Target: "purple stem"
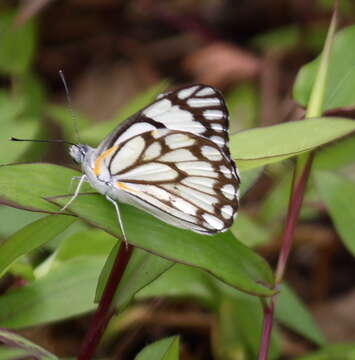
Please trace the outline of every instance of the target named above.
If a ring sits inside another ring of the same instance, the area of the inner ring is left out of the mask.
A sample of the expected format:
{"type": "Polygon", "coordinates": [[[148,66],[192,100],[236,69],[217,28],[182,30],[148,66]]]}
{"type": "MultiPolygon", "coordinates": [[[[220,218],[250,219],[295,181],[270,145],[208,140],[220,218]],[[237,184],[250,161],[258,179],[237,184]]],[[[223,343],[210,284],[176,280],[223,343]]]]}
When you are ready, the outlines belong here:
{"type": "MultiPolygon", "coordinates": [[[[308,157],[305,165],[299,178],[297,176],[297,169],[294,170],[293,181],[289,204],[286,223],[282,238],[282,243],[277,266],[275,284],[275,288],[276,290],[282,281],[289,256],[293,238],[294,231],[298,220],[303,199],[313,160],[315,154],[311,153],[308,157]]],[[[264,316],[262,334],[258,360],[267,360],[269,351],[275,306],[276,306],[277,294],[271,298],[269,304],[265,301],[263,305],[264,316]]]]}
{"type": "Polygon", "coordinates": [[[271,297],[270,304],[264,304],[263,309],[264,314],[263,323],[262,335],[258,360],[267,360],[268,358],[269,346],[273,323],[273,316],[275,304],[274,299],[275,301],[275,297],[271,297]]]}
{"type": "Polygon", "coordinates": [[[111,307],[112,302],[118,286],[130,259],[134,247],[122,241],[105,288],[98,307],[91,321],[90,327],[84,339],[78,358],[78,360],[90,360],[93,356],[102,336],[103,333],[106,328],[108,323],[115,312],[115,309],[111,307]]]}

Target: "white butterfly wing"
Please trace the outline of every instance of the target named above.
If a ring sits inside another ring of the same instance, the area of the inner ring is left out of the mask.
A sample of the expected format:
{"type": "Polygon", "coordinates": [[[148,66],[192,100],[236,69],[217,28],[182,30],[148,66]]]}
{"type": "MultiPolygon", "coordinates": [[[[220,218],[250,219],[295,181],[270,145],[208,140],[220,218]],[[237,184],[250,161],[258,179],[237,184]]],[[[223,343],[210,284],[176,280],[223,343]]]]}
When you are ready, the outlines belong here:
{"type": "Polygon", "coordinates": [[[99,156],[96,165],[107,167],[112,176],[113,185],[118,191],[112,194],[116,199],[134,205],[151,213],[155,216],[170,224],[198,232],[211,234],[227,230],[231,226],[238,208],[238,199],[239,179],[236,174],[233,164],[220,146],[209,140],[189,132],[185,132],[161,128],[156,130],[141,133],[125,140],[118,145],[114,145],[99,156]]]}
{"type": "Polygon", "coordinates": [[[161,128],[165,128],[173,130],[188,132],[207,138],[217,144],[225,153],[229,155],[228,144],[228,112],[223,97],[219,91],[212,87],[198,84],[185,87],[158,96],[157,100],[131,117],[113,131],[98,147],[100,153],[136,135],[149,131],[161,128]]]}

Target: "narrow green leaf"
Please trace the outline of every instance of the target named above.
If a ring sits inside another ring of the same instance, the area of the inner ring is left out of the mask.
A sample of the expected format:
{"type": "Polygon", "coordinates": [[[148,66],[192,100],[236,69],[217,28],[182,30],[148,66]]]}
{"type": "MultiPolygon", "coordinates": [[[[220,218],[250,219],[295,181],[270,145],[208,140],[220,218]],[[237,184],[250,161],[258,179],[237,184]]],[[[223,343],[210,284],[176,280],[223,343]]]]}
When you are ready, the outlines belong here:
{"type": "MultiPolygon", "coordinates": [[[[175,299],[192,299],[207,308],[211,312],[215,314],[218,320],[218,329],[216,333],[217,346],[215,350],[218,358],[224,359],[247,358],[254,359],[257,355],[260,339],[262,319],[262,312],[260,301],[255,297],[244,294],[226,285],[199,269],[180,264],[176,264],[156,280],[152,283],[143,289],[136,295],[136,299],[143,300],[156,297],[166,297],[175,299]]],[[[279,352],[276,339],[277,331],[275,328],[275,334],[272,339],[270,360],[276,358],[279,352]]]]}
{"type": "MultiPolygon", "coordinates": [[[[273,292],[269,288],[272,284],[273,279],[271,269],[263,259],[235,239],[230,232],[225,233],[214,236],[205,236],[175,228],[155,219],[149,215],[131,207],[122,205],[125,226],[132,244],[152,252],[167,259],[188,264],[202,268],[236,287],[248,292],[263,295],[269,295],[273,292]]],[[[8,166],[0,167],[0,195],[12,202],[24,207],[50,211],[59,208],[50,203],[45,204],[44,197],[61,195],[70,182],[71,176],[77,173],[69,169],[57,166],[41,164],[30,164],[26,165],[8,166]],[[38,185],[29,187],[29,183],[38,185]]],[[[121,235],[117,222],[117,218],[113,206],[105,200],[103,196],[94,195],[80,196],[70,208],[82,218],[116,236],[121,235]]],[[[55,200],[63,204],[68,201],[68,197],[55,200]]]]}
{"type": "Polygon", "coordinates": [[[23,359],[24,356],[28,355],[26,351],[25,350],[12,347],[10,347],[2,345],[1,347],[0,345],[0,360],[12,360],[23,359]]]}
{"type": "Polygon", "coordinates": [[[269,240],[271,234],[268,228],[264,227],[251,217],[241,211],[240,211],[238,215],[237,219],[234,223],[231,228],[232,233],[238,238],[241,242],[249,247],[253,247],[264,244],[269,240]]]}
{"type": "Polygon", "coordinates": [[[142,300],[158,297],[166,297],[175,299],[193,299],[214,311],[218,303],[220,294],[217,288],[214,284],[214,278],[197,268],[180,264],[174,264],[171,268],[150,284],[142,289],[136,294],[135,299],[142,300]]]}
{"type": "MultiPolygon", "coordinates": [[[[137,248],[135,248],[131,258],[118,287],[116,293],[113,303],[120,310],[129,303],[137,292],[148,285],[171,267],[173,263],[163,258],[159,257],[137,248]]],[[[119,244],[118,242],[117,244],[110,254],[101,273],[96,291],[95,301],[98,302],[101,297],[112,267],[114,261],[117,255],[119,244]]]]}
{"type": "Polygon", "coordinates": [[[174,336],[172,337],[166,338],[149,345],[142,350],[135,358],[135,360],[179,360],[179,353],[180,341],[178,336],[174,336]]]}
{"type": "Polygon", "coordinates": [[[79,256],[91,257],[89,256],[98,257],[107,257],[114,246],[117,242],[116,238],[101,230],[95,229],[89,229],[87,230],[79,231],[65,238],[57,249],[54,254],[54,261],[59,262],[64,262],[79,256]]]}
{"type": "MultiPolygon", "coordinates": [[[[22,355],[27,357],[31,356],[36,359],[51,360],[56,360],[58,359],[55,355],[51,353],[39,346],[17,334],[11,332],[5,329],[0,329],[0,343],[3,343],[10,347],[14,348],[12,349],[22,350],[22,355]]],[[[5,353],[0,351],[0,359],[7,360],[11,360],[8,358],[1,357],[5,353]]]]}
{"type": "Polygon", "coordinates": [[[102,257],[106,258],[109,254],[111,250],[117,242],[116,238],[101,230],[95,229],[87,229],[83,230],[80,230],[66,236],[63,233],[64,236],[58,247],[55,249],[54,253],[38,266],[35,271],[36,277],[43,277],[55,267],[60,265],[65,261],[78,257],[102,257]]]}
{"type": "Polygon", "coordinates": [[[308,355],[302,356],[294,360],[351,360],[355,359],[355,344],[350,344],[342,343],[340,344],[334,344],[328,345],[323,348],[322,349],[308,355]]]}
{"type": "Polygon", "coordinates": [[[94,294],[100,271],[104,263],[104,258],[92,257],[79,257],[66,262],[54,269],[45,276],[27,285],[7,293],[0,297],[0,326],[15,329],[38,325],[68,318],[82,314],[93,310],[96,306],[94,303],[94,294]]]}
{"type": "Polygon", "coordinates": [[[320,62],[319,67],[317,71],[315,79],[307,106],[306,114],[306,118],[318,117],[322,115],[323,111],[325,92],[326,92],[327,82],[329,70],[329,62],[331,54],[332,47],[337,24],[337,8],[335,8],[328,31],[323,50],[320,58],[320,62]]]}
{"type": "Polygon", "coordinates": [[[0,243],[0,275],[5,271],[9,265],[10,265],[21,256],[42,245],[57,236],[76,220],[73,216],[53,216],[49,216],[40,219],[26,226],[7,239],[0,243]]]}
{"type": "MultiPolygon", "coordinates": [[[[325,111],[331,109],[342,107],[353,107],[355,104],[355,94],[354,90],[355,74],[355,63],[352,51],[352,46],[355,40],[355,24],[338,32],[334,39],[333,49],[329,61],[328,79],[325,89],[325,93],[323,109],[325,111]]],[[[320,55],[318,58],[303,67],[298,74],[293,91],[294,98],[301,104],[305,106],[308,104],[313,85],[320,63],[320,55]]]]}
{"type": "Polygon", "coordinates": [[[80,175],[79,173],[71,169],[55,165],[47,164],[23,164],[17,165],[0,166],[0,198],[4,198],[6,202],[14,203],[17,207],[33,210],[56,213],[59,207],[49,202],[44,199],[46,198],[71,193],[70,187],[72,177],[80,175]]]}
{"type": "Polygon", "coordinates": [[[306,308],[291,288],[284,284],[282,284],[280,293],[276,309],[276,318],[284,325],[318,345],[324,345],[325,340],[319,328],[314,321],[310,312],[306,308]]]}
{"type": "MultiPolygon", "coordinates": [[[[154,218],[148,214],[128,205],[120,204],[120,208],[123,216],[123,220],[129,243],[170,260],[196,266],[204,269],[231,285],[244,291],[259,295],[269,295],[273,292],[267,287],[272,285],[272,272],[266,262],[258,255],[243,245],[228,232],[214,236],[206,236],[173,227],[154,218]]],[[[113,206],[101,196],[93,195],[81,195],[69,209],[86,221],[116,236],[121,236],[113,206]]],[[[66,203],[67,199],[56,199],[59,204],[66,203]]]]}
{"type": "MultiPolygon", "coordinates": [[[[165,297],[177,299],[192,299],[215,313],[219,313],[220,321],[226,322],[220,326],[229,334],[230,344],[228,339],[220,339],[221,345],[226,346],[232,353],[245,350],[245,345],[255,353],[249,358],[255,358],[258,349],[260,337],[262,313],[260,301],[254,297],[239,292],[227,286],[199,269],[180,264],[176,264],[156,280],[140,291],[135,298],[141,300],[157,297],[165,297]],[[239,346],[234,346],[239,342],[239,346]]],[[[324,344],[324,338],[309,312],[290,288],[283,284],[276,309],[276,317],[281,323],[299,334],[319,345],[324,344]]],[[[274,357],[278,353],[276,339],[273,339],[274,357]]],[[[226,355],[220,358],[228,358],[226,355]]]]}
{"type": "Polygon", "coordinates": [[[244,170],[283,160],[315,149],[323,145],[338,139],[355,131],[355,122],[349,119],[335,118],[319,118],[315,119],[310,119],[248,130],[236,134],[231,137],[231,152],[239,169],[244,170]]]}
{"type": "Polygon", "coordinates": [[[15,13],[12,11],[3,11],[0,17],[1,30],[0,41],[1,45],[0,58],[0,72],[7,74],[18,74],[25,73],[28,69],[32,61],[36,45],[36,28],[33,19],[28,20],[27,22],[20,27],[13,26],[13,22],[15,13]]]}
{"type": "Polygon", "coordinates": [[[314,176],[321,199],[322,199],[327,207],[336,229],[345,245],[352,254],[355,255],[355,239],[354,235],[355,231],[355,206],[354,208],[355,200],[355,182],[349,180],[343,177],[330,172],[322,171],[317,171],[314,176]]]}
{"type": "Polygon", "coordinates": [[[353,134],[352,136],[346,137],[335,143],[330,145],[323,148],[319,151],[317,151],[317,155],[314,160],[313,169],[324,170],[334,170],[339,169],[353,163],[354,162],[355,144],[355,137],[353,134]]]}
{"type": "MultiPolygon", "coordinates": [[[[255,297],[239,295],[233,296],[224,296],[221,301],[218,313],[218,331],[217,335],[218,345],[218,358],[225,359],[257,359],[259,348],[262,329],[262,318],[263,314],[260,303],[255,297]]],[[[275,328],[272,334],[270,347],[269,360],[278,359],[280,352],[275,328]]]]}
{"type": "Polygon", "coordinates": [[[0,238],[6,238],[22,228],[27,225],[45,216],[44,214],[36,213],[15,208],[2,205],[0,205],[0,215],[1,223],[0,234],[0,238]]]}

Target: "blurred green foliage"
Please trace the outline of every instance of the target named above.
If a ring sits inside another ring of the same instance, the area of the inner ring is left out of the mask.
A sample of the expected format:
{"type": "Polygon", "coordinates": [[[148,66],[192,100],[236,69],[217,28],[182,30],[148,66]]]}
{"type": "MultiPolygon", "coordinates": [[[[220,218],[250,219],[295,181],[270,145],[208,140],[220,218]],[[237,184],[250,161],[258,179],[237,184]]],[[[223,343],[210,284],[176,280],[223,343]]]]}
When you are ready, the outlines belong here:
{"type": "MultiPolygon", "coordinates": [[[[242,170],[243,196],[261,175],[265,166],[267,176],[273,176],[273,189],[264,196],[256,216],[242,212],[229,233],[209,238],[172,228],[135,209],[122,206],[129,237],[137,247],[114,300],[121,310],[129,311],[131,303],[157,297],[193,300],[216,316],[217,322],[213,350],[216,357],[225,360],[240,358],[257,358],[262,317],[259,299],[235,288],[259,295],[269,295],[273,280],[270,267],[251,248],[267,243],[278,230],[285,215],[291,175],[289,166],[279,166],[280,161],[316,149],[314,184],[306,194],[306,202],[323,201],[345,245],[354,253],[354,172],[352,168],[355,143],[353,121],[348,119],[320,118],[255,129],[259,113],[259,95],[254,83],[243,83],[231,90],[227,97],[231,115],[232,132],[245,130],[232,136],[232,154],[242,170]]],[[[0,272],[18,274],[29,280],[25,286],[9,291],[0,297],[0,326],[16,329],[58,321],[92,311],[101,295],[115,256],[121,234],[117,227],[115,213],[110,205],[97,195],[82,197],[70,208],[78,217],[43,214],[2,206],[0,212],[2,222],[0,232],[0,272]],[[38,264],[31,257],[42,250],[45,245],[51,254],[38,264]],[[83,225],[80,219],[84,219],[90,225],[83,225]]],[[[71,176],[79,175],[76,171],[56,165],[4,165],[10,163],[40,160],[47,147],[26,143],[14,143],[7,141],[11,136],[30,138],[45,136],[47,132],[46,116],[57,124],[66,140],[76,141],[71,111],[66,107],[49,103],[43,83],[32,70],[37,48],[37,32],[35,22],[31,20],[21,27],[13,27],[13,11],[0,14],[1,33],[0,73],[10,84],[0,90],[0,195],[9,204],[23,209],[54,213],[58,211],[58,204],[68,200],[48,198],[68,194],[71,176]]],[[[354,88],[355,61],[351,50],[355,40],[355,27],[349,27],[339,32],[335,41],[324,109],[329,110],[338,107],[353,107],[355,103],[354,88]]],[[[307,308],[288,286],[281,289],[276,316],[280,323],[317,345],[323,346],[324,339],[307,308]]],[[[77,124],[82,140],[94,145],[125,119],[146,105],[167,88],[167,82],[161,82],[134,99],[108,122],[96,124],[81,113],[76,116],[77,124]]],[[[263,51],[293,48],[301,42],[302,34],[297,26],[289,26],[262,35],[251,42],[263,51]]],[[[153,359],[174,360],[179,358],[179,337],[171,337],[150,345],[137,355],[136,360],[153,359]]],[[[319,62],[318,58],[301,69],[294,87],[294,98],[302,105],[307,105],[319,62]]],[[[0,341],[7,337],[15,342],[14,349],[0,347],[0,360],[35,350],[41,352],[43,359],[57,359],[54,355],[4,330],[0,335],[0,341]]],[[[354,353],[354,344],[330,346],[299,360],[351,359],[354,353]]],[[[280,356],[280,331],[276,328],[272,337],[271,360],[280,356]]],[[[319,26],[306,41],[312,46],[324,38],[325,29],[319,26]]],[[[320,212],[305,210],[302,216],[315,220],[320,212]]],[[[352,7],[351,3],[343,1],[342,6],[352,7]]],[[[320,4],[327,6],[324,0],[320,4]]]]}

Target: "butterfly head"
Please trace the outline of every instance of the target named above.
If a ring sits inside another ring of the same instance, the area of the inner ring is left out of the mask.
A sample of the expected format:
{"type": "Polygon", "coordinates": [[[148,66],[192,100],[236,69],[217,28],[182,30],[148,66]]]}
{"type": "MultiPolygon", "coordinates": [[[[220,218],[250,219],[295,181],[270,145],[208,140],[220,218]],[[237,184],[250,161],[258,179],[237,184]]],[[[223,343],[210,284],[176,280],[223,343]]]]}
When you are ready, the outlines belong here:
{"type": "Polygon", "coordinates": [[[89,146],[84,144],[76,144],[78,145],[74,145],[70,146],[69,151],[69,153],[70,155],[77,164],[81,164],[83,161],[89,149],[89,146]]]}

